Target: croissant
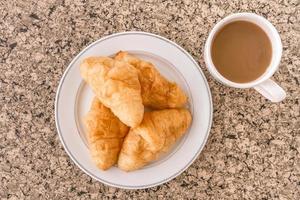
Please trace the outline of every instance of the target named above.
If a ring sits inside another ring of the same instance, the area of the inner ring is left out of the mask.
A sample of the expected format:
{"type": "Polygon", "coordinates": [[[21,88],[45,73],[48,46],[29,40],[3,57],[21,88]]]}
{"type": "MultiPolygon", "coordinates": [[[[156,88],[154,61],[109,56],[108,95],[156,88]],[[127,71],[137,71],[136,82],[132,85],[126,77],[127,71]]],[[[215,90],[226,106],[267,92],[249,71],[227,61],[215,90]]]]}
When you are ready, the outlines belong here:
{"type": "Polygon", "coordinates": [[[92,159],[95,163],[98,168],[105,170],[109,168],[114,165],[117,161],[120,150],[125,136],[128,132],[129,128],[125,125],[106,107],[95,97],[92,102],[90,110],[85,117],[85,123],[87,130],[87,137],[91,154],[92,159]]]}
{"type": "Polygon", "coordinates": [[[144,111],[144,107],[142,103],[141,90],[140,83],[138,77],[138,73],[136,69],[128,63],[120,61],[116,61],[108,57],[91,57],[84,59],[80,66],[80,71],[83,78],[89,85],[92,89],[95,94],[99,99],[106,107],[110,108],[113,113],[126,125],[132,127],[139,125],[142,120],[144,111]]]}
{"type": "Polygon", "coordinates": [[[152,63],[144,61],[131,55],[124,51],[120,51],[115,55],[114,59],[120,61],[125,61],[134,66],[138,70],[140,83],[141,83],[142,97],[144,105],[147,106],[158,109],[173,108],[178,108],[182,107],[187,101],[187,97],[179,86],[175,83],[170,82],[162,76],[152,63]]]}
{"type": "Polygon", "coordinates": [[[145,113],[142,123],[136,128],[131,128],[129,132],[125,138],[121,150],[118,161],[118,167],[123,170],[130,171],[138,169],[144,166],[150,162],[158,158],[159,155],[163,152],[167,152],[172,145],[184,134],[190,125],[191,121],[191,115],[188,110],[184,109],[164,109],[166,110],[161,110],[149,112],[145,113]]]}

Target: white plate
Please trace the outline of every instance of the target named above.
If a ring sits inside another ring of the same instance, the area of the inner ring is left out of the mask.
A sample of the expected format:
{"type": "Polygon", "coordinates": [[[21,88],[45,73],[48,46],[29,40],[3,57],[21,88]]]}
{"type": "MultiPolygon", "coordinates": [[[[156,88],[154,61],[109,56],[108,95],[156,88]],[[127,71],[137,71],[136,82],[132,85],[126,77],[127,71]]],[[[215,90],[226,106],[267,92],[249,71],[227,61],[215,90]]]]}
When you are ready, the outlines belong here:
{"type": "Polygon", "coordinates": [[[142,32],[125,32],[108,36],[100,39],[87,47],[75,57],[66,70],[60,82],[56,96],[55,111],[56,124],[59,136],[66,151],[71,158],[78,166],[82,170],[93,178],[108,185],[121,188],[132,189],[136,189],[147,188],[159,185],[171,180],[180,174],[192,164],[203,148],[208,137],[212,121],[212,101],[209,87],[205,77],[200,68],[193,58],[183,48],[171,41],[158,35],[142,32]],[[96,168],[90,158],[85,136],[85,129],[82,122],[82,118],[88,111],[93,95],[90,88],[85,84],[80,76],[79,67],[81,60],[89,56],[110,56],[120,50],[125,50],[141,58],[151,61],[166,78],[179,84],[189,97],[189,102],[188,106],[193,116],[193,121],[190,128],[183,138],[175,144],[170,152],[166,155],[162,155],[160,159],[141,169],[129,173],[121,171],[116,166],[106,171],[102,171],[96,168]]]}

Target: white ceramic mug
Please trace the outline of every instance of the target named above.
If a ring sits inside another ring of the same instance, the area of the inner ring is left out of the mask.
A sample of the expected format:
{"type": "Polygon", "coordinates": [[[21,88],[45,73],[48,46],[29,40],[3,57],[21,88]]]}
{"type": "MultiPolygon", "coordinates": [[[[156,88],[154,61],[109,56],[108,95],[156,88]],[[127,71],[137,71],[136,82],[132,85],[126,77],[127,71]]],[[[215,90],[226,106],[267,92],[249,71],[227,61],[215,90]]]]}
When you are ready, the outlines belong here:
{"type": "Polygon", "coordinates": [[[208,38],[205,45],[204,53],[204,57],[206,65],[211,74],[220,82],[228,86],[239,88],[252,88],[252,87],[265,97],[273,102],[279,102],[283,100],[286,96],[285,91],[277,84],[272,80],[270,78],[275,72],[278,69],[281,58],[282,52],[282,45],[280,37],[275,27],[265,18],[255,14],[251,13],[238,13],[227,16],[216,24],[209,34],[208,38]],[[244,83],[239,83],[233,82],[227,79],[219,73],[213,63],[211,56],[211,48],[214,37],[217,32],[223,27],[227,24],[235,21],[248,21],[253,23],[257,25],[265,31],[269,38],[271,42],[272,48],[272,58],[270,63],[268,67],[265,72],[258,78],[250,82],[244,83]]]}

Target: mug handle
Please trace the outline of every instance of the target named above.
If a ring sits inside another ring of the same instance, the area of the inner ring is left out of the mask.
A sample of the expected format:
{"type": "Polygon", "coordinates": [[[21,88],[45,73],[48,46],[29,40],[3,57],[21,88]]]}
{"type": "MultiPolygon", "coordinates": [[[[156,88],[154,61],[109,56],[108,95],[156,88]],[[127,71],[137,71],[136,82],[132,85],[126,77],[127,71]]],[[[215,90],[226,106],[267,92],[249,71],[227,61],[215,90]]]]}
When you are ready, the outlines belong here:
{"type": "Polygon", "coordinates": [[[269,79],[265,81],[256,86],[254,86],[254,89],[266,98],[273,102],[279,102],[285,99],[286,95],[286,93],[277,83],[270,79],[269,79]]]}

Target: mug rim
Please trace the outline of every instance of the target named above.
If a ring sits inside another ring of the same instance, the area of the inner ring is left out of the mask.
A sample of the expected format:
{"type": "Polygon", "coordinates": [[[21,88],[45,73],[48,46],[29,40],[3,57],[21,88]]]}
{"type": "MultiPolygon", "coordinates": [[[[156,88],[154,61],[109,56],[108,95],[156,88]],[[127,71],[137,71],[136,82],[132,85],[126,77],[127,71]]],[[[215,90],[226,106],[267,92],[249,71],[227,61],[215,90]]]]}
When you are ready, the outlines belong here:
{"type": "Polygon", "coordinates": [[[278,32],[274,26],[265,18],[259,15],[252,13],[242,12],[244,13],[236,13],[229,15],[217,22],[213,28],[210,32],[206,41],[204,49],[204,58],[206,66],[209,71],[213,76],[215,78],[220,82],[228,86],[238,88],[250,88],[259,84],[265,81],[271,77],[276,71],[278,69],[282,54],[282,45],[280,37],[278,32]],[[255,24],[261,28],[266,28],[270,30],[272,37],[268,36],[272,45],[272,48],[275,48],[276,48],[277,52],[276,55],[272,55],[271,61],[265,72],[260,76],[256,79],[252,81],[244,83],[240,83],[234,82],[226,78],[221,74],[219,72],[216,68],[212,60],[211,53],[211,48],[214,37],[222,27],[231,22],[236,21],[242,20],[241,17],[247,18],[244,20],[250,19],[254,19],[263,23],[263,25],[261,25],[256,22],[250,21],[255,24]],[[273,43],[277,46],[273,47],[273,43]]]}

